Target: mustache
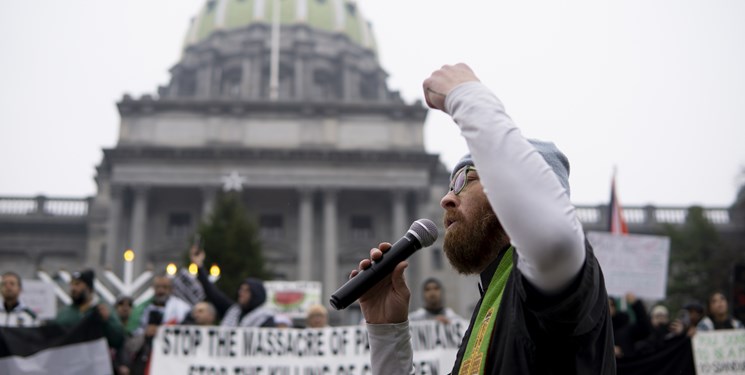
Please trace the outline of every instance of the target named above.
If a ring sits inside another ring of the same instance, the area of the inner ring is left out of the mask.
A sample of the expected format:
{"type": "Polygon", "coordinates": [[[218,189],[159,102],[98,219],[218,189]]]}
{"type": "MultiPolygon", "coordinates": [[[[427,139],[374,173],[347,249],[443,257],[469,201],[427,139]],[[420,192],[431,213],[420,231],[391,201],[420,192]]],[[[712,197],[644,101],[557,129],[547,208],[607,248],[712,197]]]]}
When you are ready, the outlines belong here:
{"type": "Polygon", "coordinates": [[[457,211],[452,210],[454,211],[445,211],[443,215],[443,224],[446,228],[448,223],[449,222],[462,221],[466,220],[463,214],[457,211]]]}

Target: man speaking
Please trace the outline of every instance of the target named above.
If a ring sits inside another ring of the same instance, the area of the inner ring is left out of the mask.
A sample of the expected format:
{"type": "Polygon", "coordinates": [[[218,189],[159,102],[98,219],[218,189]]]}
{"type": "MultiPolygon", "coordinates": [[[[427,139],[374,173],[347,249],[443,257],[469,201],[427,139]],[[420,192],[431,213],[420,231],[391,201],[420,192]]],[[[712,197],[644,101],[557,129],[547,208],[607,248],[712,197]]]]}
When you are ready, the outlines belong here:
{"type": "MultiPolygon", "coordinates": [[[[448,113],[459,127],[471,151],[454,168],[451,175],[450,190],[441,200],[445,229],[444,250],[452,266],[461,274],[479,274],[481,297],[455,360],[452,374],[615,374],[612,328],[602,273],[570,201],[568,180],[569,166],[567,158],[551,143],[525,139],[505,111],[499,99],[479,81],[471,69],[463,63],[436,70],[422,85],[428,106],[448,113]]],[[[407,317],[410,294],[403,275],[407,262],[398,263],[392,273],[360,298],[360,305],[368,325],[373,371],[377,374],[409,374],[412,370],[412,353],[407,317]]],[[[371,251],[371,259],[362,260],[357,270],[352,271],[351,278],[368,267],[391,247],[384,243],[371,251]]]]}

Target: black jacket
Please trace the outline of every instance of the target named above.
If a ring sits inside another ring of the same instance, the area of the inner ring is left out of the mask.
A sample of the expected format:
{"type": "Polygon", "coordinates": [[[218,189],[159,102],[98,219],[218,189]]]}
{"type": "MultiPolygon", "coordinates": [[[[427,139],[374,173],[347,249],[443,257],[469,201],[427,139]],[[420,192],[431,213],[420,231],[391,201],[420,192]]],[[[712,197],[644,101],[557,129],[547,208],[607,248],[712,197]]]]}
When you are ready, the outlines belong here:
{"type": "MultiPolygon", "coordinates": [[[[580,272],[565,291],[554,296],[546,296],[527,283],[517,267],[518,258],[515,252],[513,268],[506,285],[495,323],[487,356],[484,374],[582,374],[603,375],[616,374],[612,325],[602,271],[589,243],[586,242],[586,260],[580,272]]],[[[480,300],[472,317],[470,326],[461,344],[452,374],[457,374],[481,303],[480,300]]],[[[502,255],[482,273],[482,285],[489,285],[502,255]]]]}

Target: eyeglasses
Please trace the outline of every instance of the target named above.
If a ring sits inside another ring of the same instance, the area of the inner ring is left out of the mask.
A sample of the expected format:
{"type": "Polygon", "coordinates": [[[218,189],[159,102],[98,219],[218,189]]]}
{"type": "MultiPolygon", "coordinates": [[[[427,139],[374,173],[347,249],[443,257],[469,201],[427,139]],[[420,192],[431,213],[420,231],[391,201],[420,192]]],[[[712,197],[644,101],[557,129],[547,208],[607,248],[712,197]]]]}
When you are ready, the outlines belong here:
{"type": "Polygon", "coordinates": [[[472,166],[465,166],[456,172],[453,178],[450,183],[449,189],[457,196],[466,186],[468,182],[468,171],[476,171],[476,168],[472,166]]]}

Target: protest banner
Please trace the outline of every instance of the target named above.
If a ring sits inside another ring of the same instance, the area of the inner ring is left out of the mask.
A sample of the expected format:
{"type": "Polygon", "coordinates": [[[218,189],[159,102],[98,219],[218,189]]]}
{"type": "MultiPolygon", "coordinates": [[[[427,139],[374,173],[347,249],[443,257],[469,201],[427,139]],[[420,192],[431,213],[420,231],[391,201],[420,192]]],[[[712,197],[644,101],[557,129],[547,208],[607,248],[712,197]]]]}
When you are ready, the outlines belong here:
{"type": "Polygon", "coordinates": [[[717,331],[699,332],[693,337],[693,346],[695,367],[698,375],[707,375],[711,374],[724,375],[745,374],[745,330],[715,330],[717,331]]]}
{"type": "MultiPolygon", "coordinates": [[[[209,327],[191,326],[161,326],[154,341],[150,373],[177,375],[372,375],[367,332],[364,325],[314,329],[238,328],[213,326],[209,327]]],[[[452,368],[457,350],[469,322],[458,320],[446,326],[435,321],[414,322],[410,324],[416,374],[447,374],[452,368]]]]}
{"type": "Polygon", "coordinates": [[[670,242],[669,237],[645,235],[619,235],[602,232],[588,232],[587,237],[592,246],[603,271],[607,291],[610,296],[623,296],[629,292],[633,292],[637,297],[654,300],[665,299],[666,293],[670,242]]]}
{"type": "Polygon", "coordinates": [[[278,312],[294,318],[305,318],[305,314],[309,306],[320,303],[321,291],[321,283],[313,281],[267,281],[263,283],[267,293],[267,298],[266,307],[278,312]]]}

